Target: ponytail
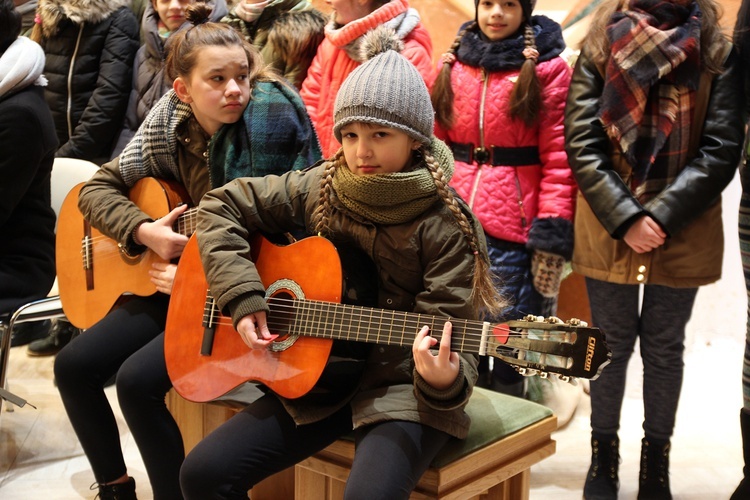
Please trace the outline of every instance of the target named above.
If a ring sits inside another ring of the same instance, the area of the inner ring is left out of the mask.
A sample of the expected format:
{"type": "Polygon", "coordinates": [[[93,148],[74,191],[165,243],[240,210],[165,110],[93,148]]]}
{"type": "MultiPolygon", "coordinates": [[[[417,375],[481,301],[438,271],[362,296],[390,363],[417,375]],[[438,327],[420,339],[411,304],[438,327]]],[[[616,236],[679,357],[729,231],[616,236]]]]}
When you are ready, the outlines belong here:
{"type": "Polygon", "coordinates": [[[536,62],[539,55],[536,46],[533,28],[526,23],[524,34],[525,47],[523,53],[526,58],[520,69],[519,76],[510,95],[509,112],[511,118],[520,120],[530,127],[537,121],[541,108],[541,86],[536,73],[536,62]]]}

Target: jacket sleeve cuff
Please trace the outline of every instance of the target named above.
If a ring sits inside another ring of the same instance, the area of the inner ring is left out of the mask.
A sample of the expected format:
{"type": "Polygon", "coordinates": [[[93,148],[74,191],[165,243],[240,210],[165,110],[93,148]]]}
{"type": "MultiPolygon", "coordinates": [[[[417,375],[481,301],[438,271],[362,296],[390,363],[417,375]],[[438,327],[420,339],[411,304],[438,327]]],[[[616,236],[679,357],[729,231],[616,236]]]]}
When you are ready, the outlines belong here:
{"type": "Polygon", "coordinates": [[[136,222],[130,230],[126,233],[127,235],[124,242],[118,245],[121,250],[128,256],[133,257],[141,254],[147,250],[147,246],[136,242],[135,235],[136,230],[143,224],[147,222],[154,222],[154,219],[141,219],[136,222]]]}
{"type": "Polygon", "coordinates": [[[236,329],[238,322],[244,317],[248,315],[253,314],[259,311],[264,311],[268,314],[270,310],[264,296],[260,294],[247,294],[234,299],[227,304],[227,309],[229,310],[233,325],[236,329]]]}
{"type": "Polygon", "coordinates": [[[527,244],[527,248],[534,250],[538,250],[562,256],[567,262],[572,258],[573,248],[573,223],[566,219],[559,217],[550,217],[546,218],[536,218],[532,223],[527,244]]]}
{"type": "Polygon", "coordinates": [[[467,401],[471,391],[471,387],[464,375],[463,361],[459,367],[459,372],[452,386],[445,390],[438,390],[429,385],[421,376],[415,368],[413,372],[414,386],[415,397],[421,401],[433,408],[441,410],[449,410],[457,408],[461,406],[467,401]]]}

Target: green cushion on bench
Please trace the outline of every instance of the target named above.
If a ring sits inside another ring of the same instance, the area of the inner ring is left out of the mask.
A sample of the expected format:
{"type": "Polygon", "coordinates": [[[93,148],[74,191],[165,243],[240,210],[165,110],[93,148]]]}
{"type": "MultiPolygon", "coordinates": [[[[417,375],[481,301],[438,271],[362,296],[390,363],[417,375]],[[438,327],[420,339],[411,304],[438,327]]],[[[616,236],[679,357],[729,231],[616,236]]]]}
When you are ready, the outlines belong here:
{"type": "MultiPolygon", "coordinates": [[[[554,414],[548,407],[530,401],[481,388],[475,387],[466,410],[471,418],[471,424],[467,438],[463,440],[451,439],[431,463],[432,467],[440,468],[472,452],[554,414]]],[[[254,384],[244,384],[224,397],[212,402],[237,408],[243,408],[262,394],[254,384]]],[[[348,434],[341,438],[353,441],[353,434],[348,434]]]]}
{"type": "Polygon", "coordinates": [[[431,463],[432,467],[440,468],[472,452],[552,415],[553,411],[542,405],[520,398],[494,392],[483,388],[475,387],[466,410],[471,418],[471,424],[467,438],[463,440],[454,439],[450,441],[431,463]]]}

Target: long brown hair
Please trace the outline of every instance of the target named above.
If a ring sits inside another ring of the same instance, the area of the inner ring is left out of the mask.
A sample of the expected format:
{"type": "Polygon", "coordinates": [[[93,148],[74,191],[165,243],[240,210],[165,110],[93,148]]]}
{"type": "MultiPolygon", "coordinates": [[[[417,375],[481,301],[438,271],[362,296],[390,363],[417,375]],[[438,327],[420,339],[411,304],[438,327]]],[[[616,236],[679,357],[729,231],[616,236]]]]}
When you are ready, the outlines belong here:
{"type": "MultiPolygon", "coordinates": [[[[522,65],[517,79],[511,93],[509,105],[509,114],[511,118],[521,120],[528,126],[532,126],[537,120],[541,107],[541,86],[536,73],[536,60],[528,57],[522,65]]],[[[466,33],[477,29],[476,21],[467,26],[459,32],[446,53],[453,57],[444,57],[444,62],[432,88],[431,97],[437,120],[442,128],[451,129],[454,123],[453,109],[454,93],[451,83],[451,73],[456,51],[466,33]]],[[[524,35],[524,47],[536,49],[536,43],[533,30],[528,20],[525,20],[524,35]]]]}
{"type": "MultiPolygon", "coordinates": [[[[448,182],[442,169],[427,146],[422,145],[419,151],[423,157],[425,165],[432,176],[436,186],[438,194],[453,215],[461,231],[467,240],[471,251],[474,255],[474,267],[471,298],[476,311],[482,311],[494,315],[500,312],[506,305],[505,301],[500,297],[494,282],[489,263],[484,254],[477,235],[470,221],[461,208],[459,203],[448,186],[448,182]]],[[[325,236],[331,236],[329,221],[334,209],[333,177],[337,168],[348,168],[343,152],[343,147],[328,161],[321,181],[319,203],[312,218],[315,233],[325,236]]]]}
{"type": "MultiPolygon", "coordinates": [[[[719,24],[722,13],[721,7],[713,0],[695,0],[702,12],[700,41],[701,59],[704,70],[712,74],[721,73],[724,61],[720,59],[720,51],[712,50],[716,43],[726,39],[719,24]]],[[[606,29],[614,13],[627,7],[628,0],[606,0],[593,11],[591,16],[592,20],[586,37],[581,41],[581,49],[585,41],[586,49],[591,55],[593,61],[599,65],[605,65],[610,55],[609,41],[606,33],[606,29]]]]}

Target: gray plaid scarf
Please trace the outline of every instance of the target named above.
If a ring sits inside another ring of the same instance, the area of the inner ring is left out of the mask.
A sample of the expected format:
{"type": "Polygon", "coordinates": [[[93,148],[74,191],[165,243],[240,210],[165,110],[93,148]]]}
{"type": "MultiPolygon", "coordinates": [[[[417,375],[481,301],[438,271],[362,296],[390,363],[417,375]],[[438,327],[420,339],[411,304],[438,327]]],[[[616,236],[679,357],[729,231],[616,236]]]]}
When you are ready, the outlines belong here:
{"type": "Polygon", "coordinates": [[[179,100],[174,90],[170,90],[152,109],[132,139],[124,149],[120,157],[119,169],[122,177],[128,187],[132,187],[137,181],[145,177],[172,178],[180,180],[179,170],[176,162],[177,152],[177,128],[194,114],[190,106],[179,100]]]}

